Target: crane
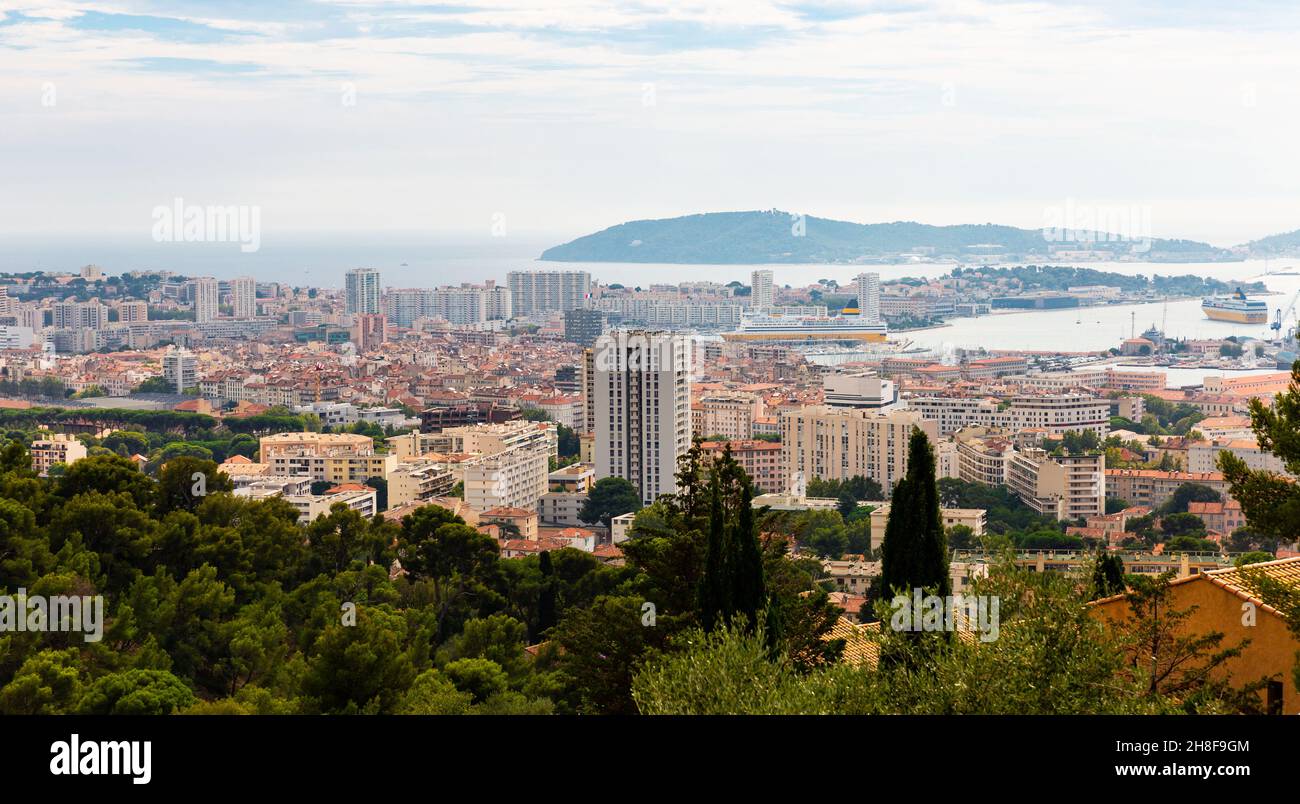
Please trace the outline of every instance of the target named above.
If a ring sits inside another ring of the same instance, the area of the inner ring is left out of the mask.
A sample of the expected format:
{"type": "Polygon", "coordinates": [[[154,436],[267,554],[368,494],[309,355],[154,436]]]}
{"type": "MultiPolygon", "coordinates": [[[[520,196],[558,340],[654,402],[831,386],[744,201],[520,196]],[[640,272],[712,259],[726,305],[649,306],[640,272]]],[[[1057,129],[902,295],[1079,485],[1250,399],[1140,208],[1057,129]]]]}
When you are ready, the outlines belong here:
{"type": "Polygon", "coordinates": [[[1280,339],[1283,322],[1291,317],[1300,301],[1300,290],[1297,290],[1290,303],[1284,312],[1280,307],[1276,312],[1274,322],[1270,325],[1274,332],[1274,340],[1279,341],[1280,339]]]}

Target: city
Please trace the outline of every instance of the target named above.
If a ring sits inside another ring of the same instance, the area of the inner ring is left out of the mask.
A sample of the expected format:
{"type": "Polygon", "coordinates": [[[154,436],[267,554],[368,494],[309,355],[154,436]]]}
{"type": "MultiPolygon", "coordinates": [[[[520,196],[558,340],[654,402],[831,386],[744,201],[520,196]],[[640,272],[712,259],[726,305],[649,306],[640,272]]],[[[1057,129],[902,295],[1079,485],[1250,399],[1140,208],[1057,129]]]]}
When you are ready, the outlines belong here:
{"type": "MultiPolygon", "coordinates": [[[[325,788],[347,776],[372,786],[423,778],[387,769],[397,750],[433,746],[428,771],[489,778],[510,752],[563,746],[705,758],[723,743],[752,754],[751,716],[831,740],[897,729],[897,740],[932,745],[936,725],[994,747],[1032,782],[1136,776],[1282,778],[1300,713],[1300,231],[1292,213],[1294,88],[1285,83],[1294,13],[1264,4],[1235,40],[1227,11],[985,3],[887,8],[872,3],[570,4],[172,4],[130,0],[0,8],[0,48],[20,78],[0,79],[0,120],[10,133],[0,249],[0,706],[24,735],[13,775],[167,787],[216,774],[222,788],[295,767],[325,788]],[[1141,86],[1150,108],[1115,108],[1116,90],[1141,86]],[[319,760],[321,746],[341,747],[337,769],[319,760]]],[[[982,761],[974,746],[944,761],[982,761]]]]}

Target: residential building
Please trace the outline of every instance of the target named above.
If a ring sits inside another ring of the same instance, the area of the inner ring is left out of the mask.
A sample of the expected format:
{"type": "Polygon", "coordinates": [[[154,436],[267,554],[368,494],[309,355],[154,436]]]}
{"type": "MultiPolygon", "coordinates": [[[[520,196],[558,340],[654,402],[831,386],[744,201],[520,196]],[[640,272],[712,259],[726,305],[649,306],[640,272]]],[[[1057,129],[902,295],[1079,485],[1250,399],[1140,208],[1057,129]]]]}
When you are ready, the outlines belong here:
{"type": "Polygon", "coordinates": [[[1127,501],[1131,504],[1157,508],[1170,499],[1179,486],[1188,482],[1208,486],[1227,498],[1229,494],[1229,485],[1220,472],[1192,472],[1137,469],[1107,469],[1105,491],[1107,496],[1127,501]]]}
{"type": "Polygon", "coordinates": [[[764,413],[762,398],[756,394],[737,392],[719,392],[702,395],[692,406],[692,427],[694,434],[704,438],[719,436],[727,440],[749,439],[753,437],[753,421],[764,413]]]}
{"type": "Polygon", "coordinates": [[[606,325],[606,315],[602,310],[581,307],[567,310],[564,315],[565,340],[587,347],[592,346],[597,338],[604,333],[606,325]]]}
{"type": "Polygon", "coordinates": [[[632,483],[644,503],[649,504],[662,494],[675,492],[677,459],[689,449],[691,434],[690,388],[690,339],[664,331],[617,330],[599,337],[593,349],[594,385],[595,460],[597,477],[620,476],[632,483]]]}
{"type": "Polygon", "coordinates": [[[213,277],[200,277],[191,280],[191,289],[196,323],[202,323],[217,320],[219,312],[219,282],[213,277]]]}
{"type": "MultiPolygon", "coordinates": [[[[983,536],[986,531],[986,509],[941,508],[942,525],[946,529],[960,525],[970,528],[974,537],[983,536]]],[[[878,550],[883,542],[891,509],[891,503],[869,503],[874,506],[870,515],[871,531],[871,550],[878,550]]]]}
{"type": "Polygon", "coordinates": [[[563,312],[584,306],[591,293],[591,274],[586,271],[556,270],[514,271],[508,273],[507,281],[514,315],[523,317],[554,312],[563,312]]]}
{"type": "Polygon", "coordinates": [[[766,269],[761,269],[751,272],[751,297],[750,305],[755,311],[772,307],[775,302],[774,274],[772,270],[766,269]]]}
{"type": "Polygon", "coordinates": [[[1227,452],[1242,460],[1251,470],[1268,471],[1280,474],[1288,474],[1284,463],[1279,457],[1268,451],[1260,448],[1255,438],[1247,439],[1223,440],[1206,443],[1192,443],[1187,450],[1187,467],[1190,472],[1218,472],[1217,460],[1220,453],[1227,452]]]}
{"type": "Polygon", "coordinates": [[[887,493],[892,493],[895,482],[906,474],[909,439],[914,428],[920,428],[933,442],[938,440],[938,425],[913,411],[892,411],[881,413],[864,410],[838,409],[825,406],[808,406],[781,413],[781,442],[787,477],[833,479],[844,480],[860,475],[878,481],[887,493]]]}
{"type": "Polygon", "coordinates": [[[235,278],[230,281],[233,317],[237,319],[253,318],[257,315],[256,292],[256,278],[245,276],[235,278]]]}
{"type": "Polygon", "coordinates": [[[876,273],[862,273],[857,276],[857,302],[859,315],[871,322],[880,322],[882,315],[880,285],[880,275],[876,273]]]}
{"type": "Polygon", "coordinates": [[[1076,520],[1105,514],[1106,481],[1105,456],[1101,452],[1077,454],[1050,454],[1038,447],[1029,447],[1022,450],[1013,451],[1007,463],[1007,487],[1028,506],[1040,514],[1061,519],[1076,520]]]}
{"type": "Polygon", "coordinates": [[[894,383],[870,373],[850,374],[827,374],[823,379],[824,402],[828,407],[873,410],[884,410],[892,407],[898,402],[898,393],[894,383]]]}
{"type": "Polygon", "coordinates": [[[50,468],[56,464],[70,465],[86,457],[88,452],[86,446],[72,435],[61,433],[52,433],[46,437],[32,441],[29,451],[33,470],[40,476],[45,477],[49,475],[50,468]]]}
{"type": "MultiPolygon", "coordinates": [[[[1300,715],[1300,691],[1290,682],[1300,644],[1285,615],[1260,597],[1255,579],[1258,574],[1293,593],[1300,591],[1300,557],[1252,564],[1247,568],[1216,568],[1179,578],[1170,583],[1170,609],[1185,612],[1189,615],[1177,625],[1177,633],[1172,638],[1189,638],[1220,633],[1223,645],[1241,645],[1240,653],[1227,658],[1222,667],[1224,681],[1239,685],[1265,678],[1265,686],[1257,692],[1262,710],[1270,714],[1300,715]],[[1242,616],[1247,608],[1255,614],[1250,617],[1242,616]]],[[[1129,600],[1125,595],[1117,595],[1091,603],[1095,615],[1118,628],[1130,617],[1129,600]]]]}
{"type": "Polygon", "coordinates": [[[345,309],[347,314],[377,314],[382,312],[380,304],[380,276],[377,270],[366,268],[354,268],[345,273],[345,309]]]}
{"type": "Polygon", "coordinates": [[[701,442],[701,448],[708,454],[715,458],[720,456],[729,448],[732,456],[751,479],[757,493],[778,493],[786,490],[789,484],[781,444],[758,440],[732,440],[730,441],[711,441],[701,442]]]}
{"type": "Polygon", "coordinates": [[[197,374],[197,359],[194,354],[183,348],[171,348],[163,355],[162,360],[163,376],[178,394],[183,393],[188,389],[197,387],[198,383],[197,374]]]}

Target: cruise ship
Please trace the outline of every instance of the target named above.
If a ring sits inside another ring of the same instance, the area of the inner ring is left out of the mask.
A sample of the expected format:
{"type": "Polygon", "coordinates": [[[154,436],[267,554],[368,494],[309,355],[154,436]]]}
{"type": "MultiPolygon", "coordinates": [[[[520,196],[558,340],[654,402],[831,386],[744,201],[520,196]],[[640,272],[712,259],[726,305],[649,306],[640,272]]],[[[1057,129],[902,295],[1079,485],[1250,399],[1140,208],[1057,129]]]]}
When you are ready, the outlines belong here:
{"type": "Polygon", "coordinates": [[[1234,295],[1223,297],[1207,297],[1203,299],[1202,308],[1208,318],[1215,320],[1249,324],[1262,324],[1268,321],[1268,309],[1266,301],[1249,299],[1239,288],[1234,295]]]}
{"type": "Polygon", "coordinates": [[[813,341],[886,341],[887,329],[883,322],[873,322],[858,315],[842,315],[836,316],[813,316],[785,317],[761,315],[744,316],[739,327],[733,332],[723,333],[722,337],[729,341],[783,341],[790,342],[813,341]]]}

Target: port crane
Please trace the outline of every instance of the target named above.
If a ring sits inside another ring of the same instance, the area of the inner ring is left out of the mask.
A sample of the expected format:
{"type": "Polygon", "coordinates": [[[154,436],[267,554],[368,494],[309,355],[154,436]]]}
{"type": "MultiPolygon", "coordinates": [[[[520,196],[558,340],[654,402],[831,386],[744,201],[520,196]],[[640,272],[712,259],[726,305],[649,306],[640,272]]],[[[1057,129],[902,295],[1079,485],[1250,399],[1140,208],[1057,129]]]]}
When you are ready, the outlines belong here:
{"type": "Polygon", "coordinates": [[[1280,308],[1276,310],[1274,321],[1270,326],[1273,331],[1273,339],[1276,343],[1280,343],[1281,339],[1283,322],[1291,318],[1296,309],[1298,303],[1300,303],[1300,290],[1297,290],[1285,312],[1280,308]]]}

